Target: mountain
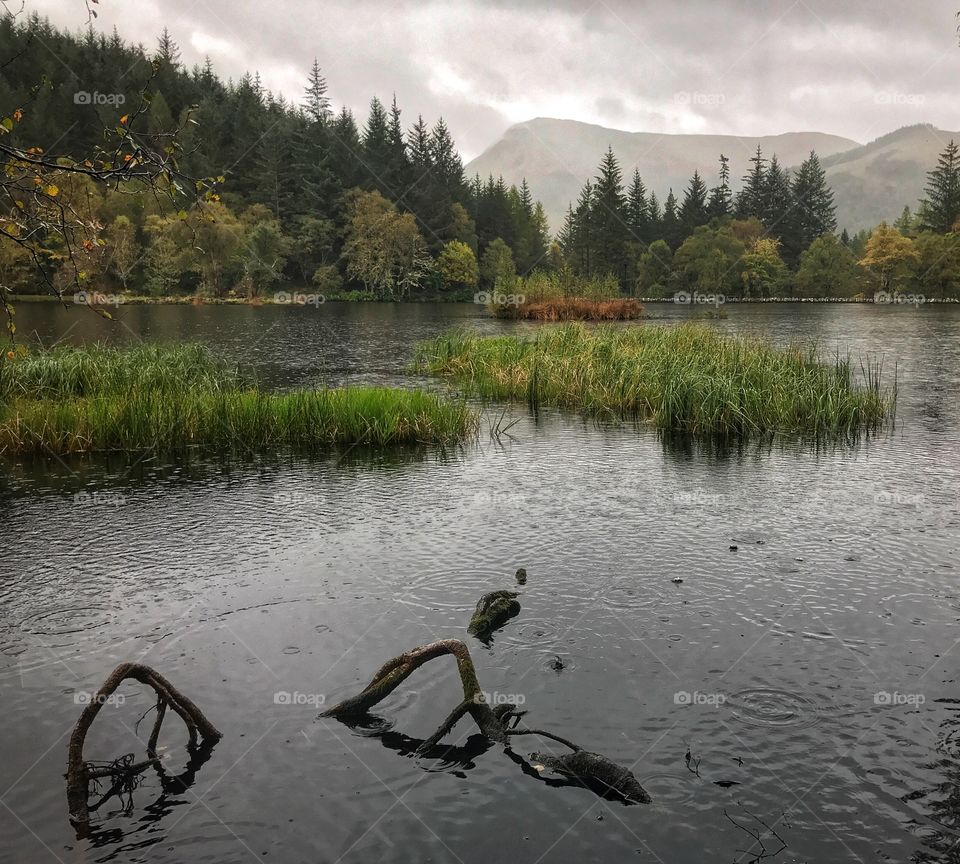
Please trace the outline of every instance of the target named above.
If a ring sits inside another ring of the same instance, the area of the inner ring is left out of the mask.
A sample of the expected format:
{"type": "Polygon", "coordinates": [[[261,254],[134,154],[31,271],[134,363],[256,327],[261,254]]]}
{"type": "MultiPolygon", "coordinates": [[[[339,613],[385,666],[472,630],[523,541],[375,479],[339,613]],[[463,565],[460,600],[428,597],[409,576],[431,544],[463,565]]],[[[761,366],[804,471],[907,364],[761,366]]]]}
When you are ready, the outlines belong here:
{"type": "Polygon", "coordinates": [[[553,232],[560,227],[569,203],[575,202],[585,180],[594,176],[603,153],[611,145],[619,160],[626,183],[636,166],[648,188],[656,192],[662,204],[671,186],[679,199],[695,169],[699,169],[709,186],[714,184],[718,167],[718,157],[722,153],[731,158],[732,186],[737,189],[759,142],[767,158],[776,153],[783,166],[798,165],[814,149],[822,158],[860,147],[856,141],[823,133],[805,132],[751,138],[728,135],[634,133],[568,120],[539,118],[510,127],[502,138],[466,166],[468,178],[477,173],[483,178],[502,175],[508,184],[519,183],[526,177],[536,198],[544,204],[553,232]]]}
{"type": "Polygon", "coordinates": [[[928,124],[901,128],[866,145],[822,159],[828,181],[835,194],[838,224],[852,232],[865,228],[871,228],[883,220],[892,221],[900,215],[905,204],[916,212],[917,201],[923,196],[927,173],[936,165],[938,156],[952,138],[960,142],[960,133],[940,130],[928,124]]]}
{"type": "Polygon", "coordinates": [[[671,186],[680,200],[694,170],[698,168],[708,184],[714,186],[720,152],[731,158],[732,187],[737,190],[758,142],[767,158],[776,153],[782,166],[798,166],[812,149],[819,153],[835,196],[839,226],[853,232],[899,216],[906,203],[914,210],[925,185],[927,172],[936,164],[937,156],[952,137],[960,141],[960,133],[939,130],[927,124],[902,128],[866,145],[841,137],[812,131],[751,138],[725,135],[633,133],[575,121],[540,118],[510,127],[501,139],[465,167],[468,176],[502,175],[509,185],[526,177],[536,197],[543,201],[553,232],[561,226],[568,204],[575,201],[585,180],[594,177],[603,152],[612,145],[623,170],[625,185],[636,166],[649,190],[656,192],[662,204],[671,186]]]}

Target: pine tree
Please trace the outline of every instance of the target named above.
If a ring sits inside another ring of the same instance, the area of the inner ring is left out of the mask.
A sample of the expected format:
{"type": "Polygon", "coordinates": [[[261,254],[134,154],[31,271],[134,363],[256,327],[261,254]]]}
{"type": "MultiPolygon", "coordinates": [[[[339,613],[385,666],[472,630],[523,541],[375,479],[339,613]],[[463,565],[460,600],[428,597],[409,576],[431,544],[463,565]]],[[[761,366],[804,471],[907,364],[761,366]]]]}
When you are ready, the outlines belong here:
{"type": "Polygon", "coordinates": [[[592,222],[595,234],[594,247],[595,251],[591,265],[592,272],[601,276],[613,273],[622,283],[625,279],[626,244],[630,237],[626,202],[619,165],[611,146],[607,151],[600,164],[593,188],[592,213],[592,222]]]}
{"type": "Polygon", "coordinates": [[[785,260],[792,265],[797,264],[801,253],[807,249],[814,240],[825,234],[832,234],[837,227],[833,194],[826,181],[826,176],[816,153],[812,151],[810,155],[801,165],[791,182],[791,191],[793,206],[787,221],[788,228],[783,235],[783,251],[785,260]]]}
{"type": "Polygon", "coordinates": [[[949,233],[960,218],[960,149],[952,139],[939,157],[937,167],[928,173],[925,199],[922,203],[921,220],[923,229],[943,234],[949,233]]]}
{"type": "Polygon", "coordinates": [[[588,277],[593,275],[593,265],[595,232],[593,224],[593,203],[594,193],[592,181],[588,180],[582,189],[574,213],[572,237],[572,250],[573,254],[572,265],[574,269],[578,274],[588,277]]]}
{"type": "Polygon", "coordinates": [[[732,214],[732,195],[729,184],[730,175],[729,158],[722,154],[719,158],[720,162],[719,185],[712,189],[707,206],[707,213],[709,218],[723,218],[732,214]]]}
{"type": "Polygon", "coordinates": [[[375,96],[371,102],[368,118],[362,134],[362,144],[363,160],[366,171],[365,188],[378,190],[385,198],[395,203],[400,192],[390,183],[390,139],[388,115],[380,99],[375,96]]]}
{"type": "Polygon", "coordinates": [[[636,168],[627,195],[627,222],[633,239],[637,242],[645,244],[654,239],[649,235],[650,219],[649,206],[646,196],[646,190],[639,172],[636,168]]]}
{"type": "Polygon", "coordinates": [[[707,222],[707,187],[696,169],[686,192],[679,213],[680,222],[685,236],[692,234],[695,228],[707,222]]]}
{"type": "Polygon", "coordinates": [[[156,55],[156,60],[171,67],[176,68],[180,66],[180,51],[178,46],[172,37],[166,26],[158,39],[158,47],[156,55]]]}
{"type": "Polygon", "coordinates": [[[332,116],[331,104],[327,94],[327,83],[321,72],[319,64],[315,57],[308,79],[308,84],[305,91],[304,108],[307,114],[314,122],[325,124],[329,122],[332,116]]]}
{"type": "Polygon", "coordinates": [[[765,183],[766,167],[767,160],[763,158],[761,146],[758,144],[755,156],[750,159],[753,167],[743,179],[743,187],[737,197],[736,210],[738,218],[744,219],[752,217],[762,219],[763,192],[765,183]]]}
{"type": "Polygon", "coordinates": [[[761,211],[759,217],[766,227],[771,235],[779,239],[789,232],[789,226],[786,220],[792,215],[793,207],[792,193],[789,174],[781,168],[775,153],[770,161],[763,183],[761,201],[761,211]]]}
{"type": "Polygon", "coordinates": [[[387,137],[388,153],[385,181],[390,187],[396,190],[396,194],[402,205],[409,209],[406,199],[409,188],[413,181],[410,163],[408,158],[405,138],[401,122],[401,113],[394,93],[391,106],[387,137]]]}
{"type": "Polygon", "coordinates": [[[665,203],[661,223],[661,236],[674,252],[681,245],[683,238],[683,229],[679,217],[676,198],[671,187],[665,203]]]}

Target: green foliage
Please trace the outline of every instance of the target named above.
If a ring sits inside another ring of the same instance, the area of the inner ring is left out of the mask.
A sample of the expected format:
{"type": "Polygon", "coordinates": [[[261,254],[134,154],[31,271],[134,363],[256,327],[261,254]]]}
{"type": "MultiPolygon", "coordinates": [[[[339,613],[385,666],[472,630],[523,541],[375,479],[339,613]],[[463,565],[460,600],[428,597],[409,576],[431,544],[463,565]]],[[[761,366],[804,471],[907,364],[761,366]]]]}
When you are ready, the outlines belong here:
{"type": "Polygon", "coordinates": [[[348,209],[349,217],[348,232],[344,248],[348,276],[361,282],[365,289],[384,299],[398,300],[406,298],[428,272],[430,259],[413,215],[408,213],[402,214],[377,191],[356,193],[348,209]]]}
{"type": "Polygon", "coordinates": [[[673,259],[673,267],[679,283],[686,289],[707,293],[730,295],[739,293],[741,273],[743,269],[742,258],[746,250],[744,244],[738,240],[729,226],[700,226],[688,237],[677,251],[673,259]]]}
{"type": "Polygon", "coordinates": [[[82,452],[215,450],[219,451],[366,445],[380,446],[453,442],[476,433],[476,417],[466,406],[418,391],[383,388],[351,388],[276,394],[264,392],[199,346],[111,348],[92,346],[52,351],[0,360],[0,449],[8,453],[50,455],[82,452]]]}
{"type": "Polygon", "coordinates": [[[516,273],[516,269],[511,248],[500,238],[496,238],[489,244],[480,261],[479,270],[480,279],[484,287],[495,289],[503,285],[512,286],[516,273]]]}
{"type": "Polygon", "coordinates": [[[673,253],[665,240],[654,241],[640,257],[637,273],[637,278],[634,294],[639,296],[660,297],[665,296],[673,291],[673,253]]]}
{"type": "Polygon", "coordinates": [[[833,234],[826,234],[813,241],[809,248],[802,253],[796,279],[798,294],[802,297],[850,297],[860,292],[864,275],[853,252],[845,246],[833,234]]]}
{"type": "Polygon", "coordinates": [[[937,166],[928,174],[928,182],[926,188],[926,198],[922,203],[920,220],[923,229],[937,233],[945,234],[953,230],[955,224],[960,217],[960,147],[952,139],[939,158],[937,166]]]}
{"type": "Polygon", "coordinates": [[[879,425],[892,414],[894,394],[882,389],[878,367],[868,362],[862,366],[864,381],[855,383],[853,365],[844,357],[824,364],[814,348],[777,349],[767,342],[725,335],[707,326],[589,328],[578,324],[538,330],[533,339],[520,336],[485,337],[459,331],[419,345],[417,363],[430,374],[446,376],[484,399],[525,399],[531,404],[575,408],[596,416],[622,415],[648,420],[662,429],[712,437],[751,436],[779,433],[812,436],[852,435],[879,425]]]}
{"type": "Polygon", "coordinates": [[[919,262],[919,256],[913,241],[883,221],[875,230],[867,241],[864,254],[859,263],[867,272],[871,280],[880,291],[899,290],[900,285],[910,274],[913,267],[919,262]]]}
{"type": "Polygon", "coordinates": [[[960,300],[960,233],[939,234],[931,232],[921,232],[914,241],[918,258],[914,270],[912,281],[912,292],[930,298],[960,300]]]}
{"type": "Polygon", "coordinates": [[[438,267],[442,278],[446,284],[454,288],[471,289],[476,287],[479,277],[479,266],[475,255],[471,247],[462,242],[454,240],[447,243],[444,247],[438,259],[438,267]]]}
{"type": "Polygon", "coordinates": [[[740,261],[741,271],[740,275],[743,288],[742,296],[760,298],[779,296],[786,285],[788,274],[787,268],[779,254],[777,241],[772,238],[761,238],[744,254],[740,261]]]}

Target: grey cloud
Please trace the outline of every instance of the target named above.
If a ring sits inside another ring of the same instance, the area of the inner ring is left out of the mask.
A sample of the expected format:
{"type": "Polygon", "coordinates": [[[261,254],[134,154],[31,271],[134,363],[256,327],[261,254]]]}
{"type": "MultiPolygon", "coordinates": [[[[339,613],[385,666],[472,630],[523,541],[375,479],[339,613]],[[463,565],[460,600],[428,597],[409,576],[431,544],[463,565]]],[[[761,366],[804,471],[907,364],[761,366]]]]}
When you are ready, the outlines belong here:
{"type": "MultiPolygon", "coordinates": [[[[467,157],[478,154],[512,123],[538,116],[559,116],[639,131],[728,133],[754,135],[814,129],[865,141],[908,123],[927,122],[952,129],[960,112],[955,0],[939,0],[909,5],[893,0],[794,0],[655,3],[648,0],[354,0],[242,2],[227,0],[137,0],[137,15],[130,15],[130,0],[100,0],[98,26],[117,27],[126,38],[152,46],[165,23],[178,41],[186,63],[201,62],[203,51],[193,46],[220,40],[210,54],[224,79],[258,69],[266,86],[297,100],[314,55],[321,61],[334,101],[352,108],[362,122],[372,95],[389,101],[394,90],[410,124],[420,112],[431,122],[443,114],[467,157]]],[[[86,22],[82,0],[27,0],[27,7],[47,15],[58,25],[76,28],[86,22]]]]}

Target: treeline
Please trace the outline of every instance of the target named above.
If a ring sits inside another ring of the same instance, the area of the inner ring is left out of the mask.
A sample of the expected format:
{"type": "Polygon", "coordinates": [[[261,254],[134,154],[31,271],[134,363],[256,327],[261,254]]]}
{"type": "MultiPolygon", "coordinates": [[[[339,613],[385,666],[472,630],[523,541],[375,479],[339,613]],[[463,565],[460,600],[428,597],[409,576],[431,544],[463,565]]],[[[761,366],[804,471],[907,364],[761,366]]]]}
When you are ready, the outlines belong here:
{"type": "Polygon", "coordinates": [[[929,176],[927,195],[915,217],[908,209],[892,228],[885,224],[851,237],[845,229],[838,237],[833,196],[817,155],[813,151],[794,174],[783,169],[775,154],[768,162],[759,146],[737,195],[731,191],[729,158],[721,154],[717,183],[710,189],[697,170],[679,200],[671,189],[663,205],[636,171],[626,186],[615,154],[608,148],[593,179],[586,183],[575,206],[571,205],[557,239],[559,264],[577,276],[594,279],[612,274],[626,292],[645,297],[667,296],[683,290],[745,298],[789,296],[848,297],[874,290],[908,290],[940,298],[960,298],[960,158],[952,141],[929,176]]]}
{"type": "MultiPolygon", "coordinates": [[[[86,278],[144,288],[155,293],[202,291],[219,295],[234,288],[256,293],[273,281],[316,282],[329,291],[357,289],[376,297],[442,296],[472,289],[479,275],[496,267],[528,272],[543,261],[550,245],[546,219],[525,181],[517,189],[491,177],[467,182],[453,138],[442,118],[430,126],[420,117],[407,127],[395,99],[388,108],[376,97],[362,126],[347,108],[335,111],[318,63],[305,75],[306,89],[299,105],[266,91],[256,75],[224,83],[209,62],[187,70],[172,36],[164,30],[154,51],[90,30],[79,36],[59,31],[36,14],[18,23],[9,15],[0,20],[0,105],[23,109],[12,137],[23,148],[38,146],[81,161],[103,143],[103,129],[113,127],[145,91],[150,101],[143,134],[146,145],[165,146],[167,132],[182,125],[180,168],[188,178],[222,177],[220,199],[205,208],[215,222],[192,213],[165,212],[158,202],[117,189],[104,193],[80,182],[64,184],[62,201],[69,206],[82,199],[84,211],[102,226],[102,239],[80,264],[86,278]]],[[[11,287],[28,288],[29,272],[15,246],[0,250],[0,273],[11,287]]]]}

